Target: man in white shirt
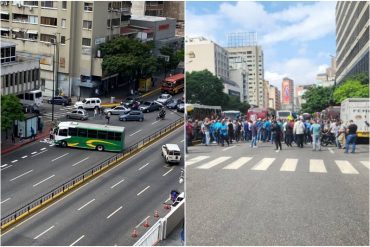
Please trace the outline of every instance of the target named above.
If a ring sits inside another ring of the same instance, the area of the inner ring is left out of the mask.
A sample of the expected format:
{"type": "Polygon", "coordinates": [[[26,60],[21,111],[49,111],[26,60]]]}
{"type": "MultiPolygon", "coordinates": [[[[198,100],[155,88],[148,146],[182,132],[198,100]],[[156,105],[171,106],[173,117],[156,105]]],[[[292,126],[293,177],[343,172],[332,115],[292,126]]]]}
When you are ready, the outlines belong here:
{"type": "Polygon", "coordinates": [[[303,139],[305,131],[305,126],[303,122],[303,118],[301,116],[299,120],[294,125],[293,132],[296,136],[297,146],[303,148],[303,139]]]}

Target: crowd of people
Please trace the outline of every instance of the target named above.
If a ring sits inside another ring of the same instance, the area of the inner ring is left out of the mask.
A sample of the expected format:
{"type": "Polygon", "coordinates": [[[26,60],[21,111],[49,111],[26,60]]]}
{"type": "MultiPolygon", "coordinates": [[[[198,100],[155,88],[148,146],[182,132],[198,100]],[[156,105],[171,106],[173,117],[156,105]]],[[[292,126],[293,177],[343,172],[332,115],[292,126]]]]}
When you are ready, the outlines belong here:
{"type": "Polygon", "coordinates": [[[275,143],[275,149],[278,153],[282,148],[282,141],[289,147],[293,147],[294,142],[299,148],[303,148],[306,144],[312,144],[312,151],[321,151],[321,142],[323,135],[339,149],[344,149],[347,154],[352,143],[352,148],[351,152],[354,153],[356,148],[357,130],[357,126],[352,120],[347,123],[337,120],[331,120],[325,121],[321,119],[310,119],[304,120],[301,116],[296,119],[282,120],[273,118],[259,119],[254,121],[250,120],[219,118],[210,119],[207,116],[203,121],[188,119],[186,126],[186,132],[187,146],[191,146],[194,140],[200,140],[204,145],[217,144],[223,146],[227,144],[228,146],[234,142],[247,142],[251,148],[258,148],[258,143],[275,143]]]}

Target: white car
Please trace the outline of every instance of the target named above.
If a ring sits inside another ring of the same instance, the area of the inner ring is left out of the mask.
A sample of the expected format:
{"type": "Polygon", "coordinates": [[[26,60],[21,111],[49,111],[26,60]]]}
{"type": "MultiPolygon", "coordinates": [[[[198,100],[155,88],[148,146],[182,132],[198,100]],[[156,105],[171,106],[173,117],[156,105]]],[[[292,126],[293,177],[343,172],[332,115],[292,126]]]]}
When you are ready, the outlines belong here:
{"type": "Polygon", "coordinates": [[[164,105],[168,103],[172,98],[173,97],[169,94],[161,94],[157,100],[156,101],[164,105]]]}
{"type": "Polygon", "coordinates": [[[161,155],[162,155],[167,163],[179,163],[181,160],[181,152],[179,146],[176,144],[166,144],[162,146],[162,151],[161,155]]]}
{"type": "Polygon", "coordinates": [[[131,110],[131,109],[124,106],[117,106],[113,108],[108,108],[104,110],[104,113],[107,114],[110,112],[113,115],[121,115],[129,113],[131,110]]]}
{"type": "Polygon", "coordinates": [[[87,98],[82,101],[79,101],[75,103],[74,107],[80,109],[91,109],[100,108],[101,106],[101,99],[99,98],[87,98]]]}

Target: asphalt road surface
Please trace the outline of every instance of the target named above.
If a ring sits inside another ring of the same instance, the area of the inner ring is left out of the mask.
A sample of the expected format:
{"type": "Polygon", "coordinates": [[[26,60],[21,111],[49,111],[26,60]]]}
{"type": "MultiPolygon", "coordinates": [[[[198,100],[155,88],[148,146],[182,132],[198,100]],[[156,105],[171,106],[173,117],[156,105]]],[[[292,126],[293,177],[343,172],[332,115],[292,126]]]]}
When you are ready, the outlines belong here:
{"type": "Polygon", "coordinates": [[[162,208],[159,215],[163,217],[163,202],[167,200],[171,189],[183,190],[183,184],[179,184],[179,178],[183,165],[183,161],[178,165],[170,166],[165,163],[160,150],[160,146],[167,143],[176,143],[183,151],[183,131],[181,127],[173,133],[150,146],[128,160],[104,174],[99,176],[82,187],[41,211],[2,235],[1,239],[2,245],[44,245],[78,245],[82,246],[95,245],[133,245],[137,239],[132,238],[131,234],[134,228],[138,226],[139,238],[146,230],[141,226],[147,218],[151,226],[155,222],[154,211],[162,208]]]}
{"type": "MultiPolygon", "coordinates": [[[[57,186],[99,163],[115,155],[115,153],[107,152],[98,152],[94,150],[89,150],[69,148],[62,148],[54,146],[46,139],[25,146],[11,153],[2,156],[1,165],[1,212],[3,217],[29,202],[33,200],[57,186]]],[[[183,116],[175,111],[167,111],[165,120],[156,121],[157,112],[145,113],[143,122],[137,122],[133,121],[127,122],[122,122],[118,120],[118,116],[111,117],[111,125],[126,126],[125,146],[128,147],[182,117],[183,116]]],[[[92,118],[87,122],[104,124],[106,120],[98,118],[96,119],[92,118]]]]}
{"type": "Polygon", "coordinates": [[[189,153],[186,158],[186,191],[187,195],[186,214],[186,245],[351,245],[369,245],[369,156],[368,145],[358,146],[357,154],[344,154],[342,150],[331,147],[315,152],[308,146],[302,149],[295,147],[276,153],[271,144],[263,144],[252,150],[246,142],[223,147],[217,146],[200,146],[189,147],[189,153]]]}

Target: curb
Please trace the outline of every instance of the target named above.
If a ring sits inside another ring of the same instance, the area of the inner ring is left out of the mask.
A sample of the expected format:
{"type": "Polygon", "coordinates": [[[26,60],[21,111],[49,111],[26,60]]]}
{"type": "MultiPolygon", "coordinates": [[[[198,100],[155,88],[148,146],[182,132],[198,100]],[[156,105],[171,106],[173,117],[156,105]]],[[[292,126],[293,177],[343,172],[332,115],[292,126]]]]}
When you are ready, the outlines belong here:
{"type": "Polygon", "coordinates": [[[1,155],[9,153],[21,147],[34,142],[38,141],[38,140],[46,137],[50,134],[48,133],[43,133],[39,135],[33,140],[29,140],[25,142],[19,144],[15,144],[14,146],[4,149],[1,150],[1,155]]]}

